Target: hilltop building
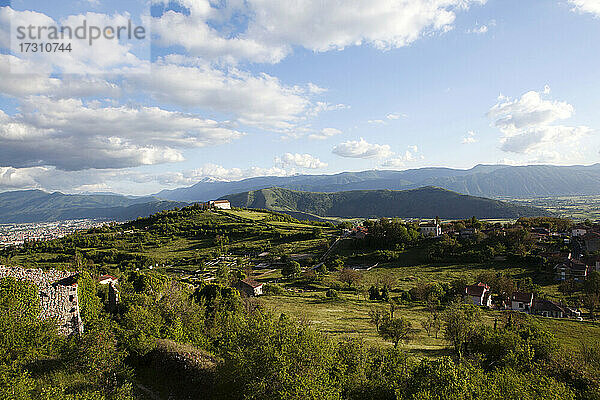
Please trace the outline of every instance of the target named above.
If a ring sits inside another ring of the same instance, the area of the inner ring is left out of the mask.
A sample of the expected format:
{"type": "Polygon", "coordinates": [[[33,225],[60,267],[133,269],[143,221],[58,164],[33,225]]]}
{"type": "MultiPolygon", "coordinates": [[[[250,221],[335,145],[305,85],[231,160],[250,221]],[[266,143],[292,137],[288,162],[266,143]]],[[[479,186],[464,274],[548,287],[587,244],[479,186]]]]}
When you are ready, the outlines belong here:
{"type": "Polygon", "coordinates": [[[229,200],[213,200],[203,203],[201,203],[202,208],[205,209],[209,209],[213,208],[218,209],[231,209],[231,205],[229,200]]]}

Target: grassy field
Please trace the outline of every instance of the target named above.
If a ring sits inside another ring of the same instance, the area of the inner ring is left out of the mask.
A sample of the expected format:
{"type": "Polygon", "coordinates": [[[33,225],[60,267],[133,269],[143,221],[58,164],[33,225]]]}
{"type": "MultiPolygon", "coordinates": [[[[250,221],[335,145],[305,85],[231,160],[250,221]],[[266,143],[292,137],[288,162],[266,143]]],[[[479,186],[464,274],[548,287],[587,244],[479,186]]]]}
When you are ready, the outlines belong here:
{"type": "MultiPolygon", "coordinates": [[[[259,299],[262,304],[276,314],[282,313],[304,320],[320,331],[335,338],[357,338],[376,345],[391,346],[390,342],[385,342],[377,333],[375,326],[370,323],[369,312],[374,307],[389,309],[389,304],[370,300],[354,292],[341,290],[339,299],[330,299],[325,296],[327,286],[336,276],[332,274],[321,283],[300,287],[283,283],[288,293],[282,296],[264,296],[259,299]]],[[[483,265],[445,265],[397,266],[387,265],[364,272],[362,285],[368,286],[385,277],[392,277],[396,282],[392,296],[398,296],[398,290],[408,290],[414,286],[416,279],[423,279],[428,282],[449,282],[459,277],[466,277],[473,282],[479,274],[493,270],[516,278],[528,276],[526,268],[483,265]]],[[[421,324],[427,317],[429,312],[424,305],[417,303],[399,305],[395,311],[395,317],[402,316],[410,320],[415,331],[412,341],[402,346],[407,351],[417,356],[434,357],[451,352],[449,346],[441,331],[438,338],[428,336],[421,324]]],[[[543,326],[555,335],[565,350],[579,351],[582,342],[589,343],[600,338],[600,324],[572,320],[535,317],[543,326]]],[[[484,309],[483,314],[484,322],[490,326],[494,324],[494,320],[502,321],[502,312],[484,309]]],[[[259,279],[265,281],[281,280],[281,276],[278,272],[263,274],[259,279]]],[[[556,288],[551,285],[550,292],[556,288]]]]}
{"type": "Polygon", "coordinates": [[[526,205],[540,207],[552,212],[562,217],[570,218],[576,220],[581,220],[590,219],[595,221],[600,220],[600,196],[565,196],[563,197],[550,197],[527,199],[511,199],[511,201],[522,205],[526,205]]]}

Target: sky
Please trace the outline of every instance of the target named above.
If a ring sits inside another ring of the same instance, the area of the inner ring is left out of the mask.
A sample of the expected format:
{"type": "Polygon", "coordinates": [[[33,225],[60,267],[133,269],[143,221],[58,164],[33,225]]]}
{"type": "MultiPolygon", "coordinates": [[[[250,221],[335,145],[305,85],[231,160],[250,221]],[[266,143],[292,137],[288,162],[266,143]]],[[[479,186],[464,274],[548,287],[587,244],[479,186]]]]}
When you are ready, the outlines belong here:
{"type": "Polygon", "coordinates": [[[478,164],[545,164],[564,165],[600,163],[600,43],[600,0],[150,0],[83,0],[56,2],[32,0],[0,0],[0,191],[34,188],[68,193],[109,192],[138,195],[156,193],[162,189],[189,186],[201,180],[236,180],[263,175],[324,174],[375,169],[401,170],[429,166],[470,168],[478,164]],[[18,27],[80,26],[84,22],[101,30],[129,25],[144,28],[145,38],[78,38],[18,37],[18,27]],[[24,52],[20,44],[47,41],[71,46],[71,51],[24,52]]]}

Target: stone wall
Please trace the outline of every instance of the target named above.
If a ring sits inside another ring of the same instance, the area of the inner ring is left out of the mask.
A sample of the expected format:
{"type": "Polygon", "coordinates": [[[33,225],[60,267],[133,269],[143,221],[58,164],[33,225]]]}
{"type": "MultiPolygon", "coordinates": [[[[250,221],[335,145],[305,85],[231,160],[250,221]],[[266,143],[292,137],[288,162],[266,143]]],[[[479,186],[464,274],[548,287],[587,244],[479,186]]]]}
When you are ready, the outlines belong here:
{"type": "Polygon", "coordinates": [[[17,267],[6,267],[0,266],[0,279],[8,276],[13,277],[19,280],[28,281],[38,286],[39,290],[40,302],[42,310],[40,317],[44,319],[51,318],[57,321],[59,332],[66,335],[83,332],[83,324],[80,315],[77,287],[77,283],[78,273],[54,270],[44,271],[40,269],[25,269],[17,267]]]}

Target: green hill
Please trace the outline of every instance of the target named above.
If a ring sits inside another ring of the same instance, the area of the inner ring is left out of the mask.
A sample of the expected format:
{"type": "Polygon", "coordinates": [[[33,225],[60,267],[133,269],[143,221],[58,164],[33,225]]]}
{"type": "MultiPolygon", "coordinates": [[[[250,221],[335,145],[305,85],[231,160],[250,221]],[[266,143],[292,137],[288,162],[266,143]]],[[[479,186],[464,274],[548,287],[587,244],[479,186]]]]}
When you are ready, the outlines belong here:
{"type": "Polygon", "coordinates": [[[429,186],[433,186],[475,196],[520,198],[585,195],[600,195],[600,164],[586,166],[579,165],[569,166],[537,165],[521,166],[493,165],[478,165],[468,170],[430,167],[400,171],[376,170],[357,172],[344,172],[332,175],[297,175],[281,177],[270,176],[250,178],[239,181],[224,181],[204,180],[189,187],[161,191],[156,197],[178,201],[203,201],[233,194],[273,187],[279,187],[295,190],[326,193],[353,190],[406,190],[429,186]]]}
{"type": "Polygon", "coordinates": [[[184,206],[187,203],[165,201],[152,197],[130,197],[119,195],[69,195],[58,192],[50,193],[38,190],[26,190],[0,193],[0,223],[17,223],[40,222],[74,219],[99,219],[130,220],[142,216],[147,216],[163,210],[184,206]]]}
{"type": "Polygon", "coordinates": [[[467,218],[473,216],[480,218],[513,218],[548,215],[547,211],[538,208],[516,205],[512,203],[461,194],[435,187],[425,187],[423,188],[402,191],[384,190],[364,190],[329,193],[301,192],[280,188],[269,188],[226,196],[234,207],[257,208],[290,213],[306,213],[320,216],[353,217],[416,217],[467,218]]]}

